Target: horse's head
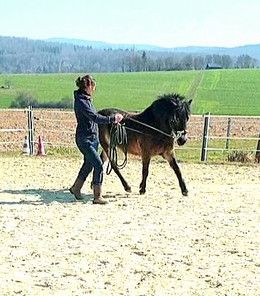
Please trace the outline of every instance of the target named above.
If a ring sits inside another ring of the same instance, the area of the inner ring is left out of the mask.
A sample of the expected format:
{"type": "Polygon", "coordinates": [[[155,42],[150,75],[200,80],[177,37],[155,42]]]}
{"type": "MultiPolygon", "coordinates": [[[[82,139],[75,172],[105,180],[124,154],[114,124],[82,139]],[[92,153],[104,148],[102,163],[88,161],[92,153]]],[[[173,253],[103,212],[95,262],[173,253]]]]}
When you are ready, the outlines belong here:
{"type": "Polygon", "coordinates": [[[192,101],[192,100],[187,101],[182,97],[177,94],[174,94],[171,100],[173,107],[172,111],[173,111],[171,118],[170,116],[170,121],[169,123],[171,127],[173,136],[177,137],[177,142],[180,146],[185,144],[187,140],[187,123],[189,119],[190,115],[190,108],[192,101]]]}
{"type": "Polygon", "coordinates": [[[166,95],[159,96],[147,110],[147,114],[149,114],[150,124],[152,124],[157,128],[172,136],[177,139],[178,145],[184,145],[187,140],[187,123],[189,119],[190,115],[190,107],[193,100],[186,101],[184,97],[178,94],[164,94],[166,95]],[[152,111],[152,117],[150,112],[150,111],[152,111]]]}
{"type": "Polygon", "coordinates": [[[161,117],[161,121],[165,122],[167,127],[166,128],[167,132],[172,134],[177,140],[178,145],[184,145],[187,140],[187,123],[189,119],[190,115],[190,108],[192,100],[186,101],[184,97],[178,94],[168,94],[159,97],[158,103],[160,103],[160,112],[156,113],[161,117]]]}

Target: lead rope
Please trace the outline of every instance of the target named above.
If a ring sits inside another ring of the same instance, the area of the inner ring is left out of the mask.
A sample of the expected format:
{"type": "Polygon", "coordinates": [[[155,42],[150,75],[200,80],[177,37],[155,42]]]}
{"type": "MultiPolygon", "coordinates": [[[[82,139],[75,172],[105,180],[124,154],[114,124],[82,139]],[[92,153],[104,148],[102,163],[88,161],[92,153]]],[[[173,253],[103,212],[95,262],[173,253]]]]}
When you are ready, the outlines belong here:
{"type": "Polygon", "coordinates": [[[128,117],[126,118],[141,125],[145,126],[158,132],[172,139],[176,139],[176,140],[180,138],[183,135],[184,131],[185,130],[179,131],[178,130],[176,135],[172,129],[172,133],[171,135],[164,132],[154,127],[147,124],[134,119],[130,117],[128,117]]]}
{"type": "Polygon", "coordinates": [[[113,124],[110,131],[110,137],[109,158],[109,162],[106,171],[107,176],[111,173],[112,169],[112,165],[116,166],[119,170],[125,167],[127,163],[127,135],[125,127],[119,123],[115,124],[113,124]],[[118,160],[117,145],[122,145],[122,149],[124,154],[124,159],[122,163],[120,164],[119,165],[118,160]]]}

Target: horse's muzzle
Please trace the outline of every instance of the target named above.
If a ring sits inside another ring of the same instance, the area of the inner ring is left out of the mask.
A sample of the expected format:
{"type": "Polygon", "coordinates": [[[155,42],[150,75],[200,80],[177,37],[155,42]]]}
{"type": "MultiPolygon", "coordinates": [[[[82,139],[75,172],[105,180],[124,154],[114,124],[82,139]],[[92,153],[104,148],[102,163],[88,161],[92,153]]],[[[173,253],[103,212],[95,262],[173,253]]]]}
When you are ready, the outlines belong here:
{"type": "Polygon", "coordinates": [[[177,140],[178,145],[180,146],[184,145],[187,141],[187,134],[185,130],[184,132],[177,140]]]}

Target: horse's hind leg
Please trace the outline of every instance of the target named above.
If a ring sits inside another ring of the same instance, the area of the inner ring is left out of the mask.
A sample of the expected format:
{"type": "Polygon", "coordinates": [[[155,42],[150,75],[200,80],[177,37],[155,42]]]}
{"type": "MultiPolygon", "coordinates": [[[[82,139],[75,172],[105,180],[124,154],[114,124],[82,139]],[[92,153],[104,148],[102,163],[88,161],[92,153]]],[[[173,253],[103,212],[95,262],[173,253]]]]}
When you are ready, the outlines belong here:
{"type": "Polygon", "coordinates": [[[101,158],[103,165],[108,158],[107,155],[103,149],[100,155],[100,159],[101,158]]]}
{"type": "Polygon", "coordinates": [[[182,179],[182,174],[178,164],[175,158],[173,153],[172,152],[170,153],[166,153],[163,155],[163,159],[164,158],[167,160],[174,171],[178,179],[181,190],[183,195],[186,196],[188,195],[188,190],[187,190],[185,182],[183,178],[182,179]]]}
{"type": "Polygon", "coordinates": [[[131,192],[131,188],[120,172],[118,168],[113,164],[111,163],[112,168],[119,178],[126,192],[131,192]]]}
{"type": "MultiPolygon", "coordinates": [[[[111,166],[112,168],[119,178],[126,192],[131,192],[131,188],[120,172],[118,168],[110,161],[111,166]]],[[[106,144],[106,147],[103,147],[103,150],[101,154],[101,158],[103,162],[104,163],[108,157],[107,154],[108,156],[108,150],[109,148],[106,144]]]]}
{"type": "MultiPolygon", "coordinates": [[[[109,131],[106,126],[102,125],[101,125],[99,129],[99,137],[100,143],[103,149],[103,150],[101,153],[101,158],[104,164],[109,155],[109,131]]],[[[119,170],[110,160],[110,161],[112,168],[119,178],[126,192],[131,192],[131,188],[128,184],[124,178],[121,174],[119,170]]]]}
{"type": "Polygon", "coordinates": [[[140,188],[139,192],[140,194],[144,194],[146,191],[146,183],[149,171],[150,157],[144,157],[143,155],[142,162],[142,180],[140,184],[140,188]]]}

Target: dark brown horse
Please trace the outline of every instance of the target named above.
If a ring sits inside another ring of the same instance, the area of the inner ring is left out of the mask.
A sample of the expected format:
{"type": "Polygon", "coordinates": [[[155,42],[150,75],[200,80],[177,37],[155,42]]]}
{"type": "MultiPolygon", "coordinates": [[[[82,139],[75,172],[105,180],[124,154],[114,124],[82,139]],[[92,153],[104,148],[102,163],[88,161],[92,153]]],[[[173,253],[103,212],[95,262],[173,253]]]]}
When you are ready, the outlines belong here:
{"type": "MultiPolygon", "coordinates": [[[[100,114],[107,115],[112,115],[117,112],[121,113],[124,117],[122,125],[125,128],[127,136],[127,153],[141,156],[143,165],[142,170],[142,180],[140,184],[140,194],[146,193],[146,182],[148,174],[150,160],[152,156],[159,155],[166,159],[174,171],[178,179],[182,194],[187,196],[188,192],[179,167],[175,158],[174,149],[174,140],[177,140],[178,145],[185,145],[187,138],[186,129],[190,114],[190,107],[192,100],[188,101],[183,97],[178,94],[170,94],[161,96],[156,100],[146,109],[142,112],[137,114],[131,114],[118,109],[104,109],[99,111],[100,114]]],[[[99,133],[100,143],[103,149],[101,156],[103,161],[109,156],[110,142],[110,132],[113,125],[99,125],[99,133]]],[[[112,168],[120,179],[126,191],[130,192],[131,188],[123,177],[114,161],[110,159],[112,168]]],[[[118,145],[121,150],[123,145],[118,145]]]]}

